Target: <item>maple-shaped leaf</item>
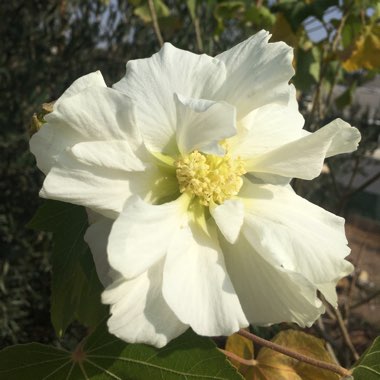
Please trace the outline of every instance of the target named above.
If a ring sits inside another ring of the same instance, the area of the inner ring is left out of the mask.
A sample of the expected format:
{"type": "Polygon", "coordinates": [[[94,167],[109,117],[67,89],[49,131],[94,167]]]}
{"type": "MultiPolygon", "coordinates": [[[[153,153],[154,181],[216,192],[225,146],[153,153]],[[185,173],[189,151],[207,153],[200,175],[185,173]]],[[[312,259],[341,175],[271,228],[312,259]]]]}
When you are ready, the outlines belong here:
{"type": "Polygon", "coordinates": [[[142,344],[128,344],[109,334],[106,327],[104,322],[72,352],[63,349],[35,343],[12,346],[0,351],[0,379],[13,380],[145,380],[163,379],[168,380],[237,380],[241,379],[235,368],[231,366],[224,356],[210,339],[198,336],[190,330],[161,349],[142,344]]]}

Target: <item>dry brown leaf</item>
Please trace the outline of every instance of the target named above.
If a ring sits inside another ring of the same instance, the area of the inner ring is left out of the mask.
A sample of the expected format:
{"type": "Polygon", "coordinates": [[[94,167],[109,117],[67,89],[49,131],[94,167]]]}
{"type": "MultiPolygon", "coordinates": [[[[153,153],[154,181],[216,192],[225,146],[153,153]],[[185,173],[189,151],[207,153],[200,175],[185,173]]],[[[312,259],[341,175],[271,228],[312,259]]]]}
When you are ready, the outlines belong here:
{"type": "MultiPolygon", "coordinates": [[[[261,349],[257,358],[257,365],[253,367],[253,376],[249,380],[337,380],[341,377],[333,372],[315,367],[265,347],[261,349]]],[[[322,340],[308,334],[299,331],[291,330],[287,330],[279,333],[272,341],[278,344],[310,357],[326,362],[333,363],[331,356],[325,348],[322,340]]]]}
{"type": "MultiPolygon", "coordinates": [[[[230,359],[232,363],[247,380],[336,380],[341,379],[339,375],[331,371],[322,369],[305,363],[265,347],[262,347],[255,361],[252,361],[252,365],[243,364],[235,360],[230,359]]],[[[311,335],[295,330],[288,330],[278,333],[272,341],[273,342],[309,357],[322,361],[330,363],[335,363],[326,349],[325,349],[323,340],[317,338],[311,335]]],[[[238,334],[234,334],[228,338],[226,345],[226,350],[244,359],[249,360],[254,358],[254,348],[252,342],[238,334]]]]}
{"type": "MultiPolygon", "coordinates": [[[[254,358],[254,349],[252,341],[236,333],[228,337],[225,348],[227,351],[231,352],[244,359],[250,360],[254,358]]],[[[247,380],[253,379],[253,367],[240,363],[236,360],[230,359],[231,362],[238,370],[247,380]]]]}

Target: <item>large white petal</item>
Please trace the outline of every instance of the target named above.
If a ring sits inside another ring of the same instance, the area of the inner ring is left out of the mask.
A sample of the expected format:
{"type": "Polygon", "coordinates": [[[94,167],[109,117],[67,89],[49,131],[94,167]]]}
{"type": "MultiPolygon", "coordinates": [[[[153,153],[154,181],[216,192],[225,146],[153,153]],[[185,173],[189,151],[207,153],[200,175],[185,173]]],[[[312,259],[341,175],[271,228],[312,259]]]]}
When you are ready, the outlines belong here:
{"type": "Polygon", "coordinates": [[[56,128],[68,128],[80,134],[83,141],[125,140],[128,140],[130,144],[141,144],[135,125],[133,107],[133,103],[129,97],[111,88],[94,87],[85,89],[79,93],[67,98],[60,102],[52,113],[48,114],[45,118],[48,124],[54,124],[56,128]]]}
{"type": "Polygon", "coordinates": [[[54,104],[54,109],[64,100],[88,88],[95,87],[107,87],[103,77],[100,71],[90,73],[79,78],[74,81],[57,100],[54,104]]]}
{"type": "Polygon", "coordinates": [[[346,122],[341,119],[337,118],[322,128],[328,128],[337,131],[333,138],[326,154],[326,158],[339,154],[346,153],[350,153],[356,150],[361,139],[361,135],[358,129],[352,127],[346,122]]]}
{"type": "Polygon", "coordinates": [[[124,171],[144,171],[148,166],[140,160],[132,150],[128,142],[119,140],[110,140],[106,141],[83,142],[75,145],[70,149],[72,153],[78,161],[88,165],[124,171]]]}
{"type": "Polygon", "coordinates": [[[116,278],[120,277],[118,273],[113,270],[110,266],[108,262],[107,255],[107,247],[109,235],[113,224],[113,220],[100,216],[98,216],[98,220],[94,223],[89,226],[84,236],[84,239],[89,246],[93,257],[97,273],[99,278],[101,282],[105,287],[111,284],[114,280],[116,278]]]}
{"type": "Polygon", "coordinates": [[[163,287],[163,295],[169,306],[183,323],[190,325],[195,332],[201,335],[211,336],[222,335],[230,335],[248,324],[226,270],[222,253],[214,229],[209,228],[211,236],[206,234],[199,226],[194,224],[183,228],[176,232],[170,245],[164,268],[163,287]]]}
{"type": "Polygon", "coordinates": [[[257,325],[265,325],[283,322],[294,322],[302,326],[309,326],[323,313],[324,309],[317,297],[317,288],[300,274],[269,262],[249,243],[245,237],[241,234],[235,244],[232,245],[225,241],[221,244],[225,255],[227,269],[245,313],[250,323],[257,325]]]}
{"type": "Polygon", "coordinates": [[[244,220],[244,204],[238,199],[233,200],[226,200],[223,204],[219,205],[210,205],[210,212],[216,223],[219,229],[229,243],[234,243],[238,237],[244,220]]]}
{"type": "Polygon", "coordinates": [[[236,116],[235,107],[223,102],[217,102],[201,99],[186,98],[177,94],[175,95],[177,116],[177,130],[176,135],[177,143],[180,153],[184,155],[194,150],[197,150],[207,154],[224,155],[224,149],[220,146],[219,142],[236,134],[236,116]]]}
{"type": "Polygon", "coordinates": [[[292,63],[293,56],[292,49],[283,42],[268,43],[270,36],[268,32],[264,31],[260,32],[225,52],[215,57],[226,65],[227,71],[227,77],[225,82],[217,95],[216,99],[222,99],[237,107],[238,120],[248,114],[249,112],[266,104],[273,103],[287,104],[289,96],[289,87],[288,83],[290,79],[294,74],[292,63]]]}
{"type": "Polygon", "coordinates": [[[246,167],[248,171],[274,174],[286,177],[292,177],[304,179],[312,179],[319,175],[321,171],[325,157],[336,154],[350,152],[356,149],[361,136],[357,129],[338,119],[313,133],[279,147],[256,157],[252,157],[247,163],[246,167]]]}
{"type": "Polygon", "coordinates": [[[176,126],[176,112],[174,98],[174,93],[178,93],[186,97],[209,99],[213,99],[213,95],[224,81],[225,77],[225,68],[223,62],[206,55],[198,55],[175,48],[170,43],[165,43],[162,49],[150,58],[129,61],[127,65],[126,76],[112,87],[130,96],[135,101],[138,126],[141,130],[148,148],[156,152],[171,153],[176,150],[174,142],[176,126]]]}
{"type": "Polygon", "coordinates": [[[130,343],[144,343],[160,347],[165,346],[169,341],[182,334],[189,327],[180,321],[168,306],[162,295],[162,263],[158,263],[146,272],[131,280],[127,280],[122,278],[116,281],[103,292],[102,297],[103,303],[110,304],[110,308],[111,316],[108,321],[108,327],[110,332],[119,338],[130,343]]]}
{"type": "Polygon", "coordinates": [[[48,174],[60,154],[66,149],[81,141],[81,135],[77,132],[65,127],[56,128],[54,124],[44,124],[39,131],[32,136],[29,143],[30,145],[30,151],[35,155],[37,167],[46,175],[48,174]]]}
{"type": "Polygon", "coordinates": [[[126,203],[120,215],[115,222],[112,228],[107,249],[110,265],[121,273],[127,278],[132,278],[140,274],[148,269],[157,262],[166,254],[172,238],[181,227],[189,202],[188,196],[183,195],[174,201],[160,205],[152,205],[143,201],[137,197],[130,198],[126,203]]]}
{"type": "Polygon", "coordinates": [[[143,199],[153,199],[155,196],[154,191],[156,183],[162,179],[162,173],[154,167],[150,167],[142,172],[128,172],[106,167],[91,165],[81,162],[73,155],[72,151],[68,150],[60,155],[57,163],[55,164],[46,177],[40,195],[42,197],[82,205],[112,219],[116,219],[120,212],[126,200],[133,195],[137,195],[143,199]]]}
{"type": "Polygon", "coordinates": [[[260,255],[273,264],[284,269],[302,274],[307,279],[315,285],[337,282],[339,278],[350,273],[352,266],[343,259],[350,253],[345,235],[344,226],[344,219],[334,215],[300,197],[287,187],[282,186],[246,184],[242,192],[246,214],[242,232],[250,243],[260,255]]]}
{"type": "Polygon", "coordinates": [[[141,137],[135,126],[133,110],[133,105],[128,97],[114,90],[105,87],[95,86],[93,87],[85,88],[80,92],[63,97],[55,106],[53,112],[44,117],[46,122],[37,133],[33,135],[30,141],[31,152],[36,156],[37,165],[46,175],[63,151],[79,142],[113,140],[127,140],[135,153],[140,153],[142,149],[142,142],[141,137]]]}
{"type": "Polygon", "coordinates": [[[241,120],[239,124],[238,135],[229,140],[231,155],[238,156],[243,159],[254,159],[258,156],[287,143],[300,138],[304,135],[302,129],[304,123],[304,119],[298,109],[298,105],[294,86],[290,86],[290,95],[288,104],[278,104],[274,103],[268,104],[254,110],[241,120]]]}

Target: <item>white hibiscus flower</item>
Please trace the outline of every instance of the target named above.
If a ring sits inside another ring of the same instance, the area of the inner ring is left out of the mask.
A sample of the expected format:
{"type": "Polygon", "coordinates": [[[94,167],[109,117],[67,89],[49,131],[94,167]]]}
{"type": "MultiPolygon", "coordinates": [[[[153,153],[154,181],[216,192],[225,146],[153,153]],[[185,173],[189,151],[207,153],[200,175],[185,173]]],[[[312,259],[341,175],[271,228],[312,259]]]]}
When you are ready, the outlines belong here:
{"type": "Polygon", "coordinates": [[[144,342],[161,347],[190,327],[201,336],[229,335],[250,323],[261,325],[287,321],[309,326],[324,310],[317,296],[318,289],[332,305],[336,305],[335,283],[353,269],[344,259],[349,252],[344,231],[344,220],[297,196],[288,184],[291,178],[311,179],[319,175],[325,157],[355,150],[360,139],[358,130],[338,119],[312,134],[302,130],[304,121],[298,110],[294,87],[288,83],[293,74],[291,49],[285,43],[268,43],[269,34],[263,31],[214,58],[179,50],[168,43],[153,57],[128,62],[125,77],[111,88],[107,88],[99,72],[79,78],[56,102],[53,112],[46,117],[47,124],[31,139],[31,149],[46,177],[40,196],[86,206],[98,216],[85,234],[97,264],[99,276],[107,287],[103,294],[103,302],[111,305],[111,316],[108,322],[110,332],[129,342],[144,342]],[[107,256],[112,269],[108,271],[107,256]]]}

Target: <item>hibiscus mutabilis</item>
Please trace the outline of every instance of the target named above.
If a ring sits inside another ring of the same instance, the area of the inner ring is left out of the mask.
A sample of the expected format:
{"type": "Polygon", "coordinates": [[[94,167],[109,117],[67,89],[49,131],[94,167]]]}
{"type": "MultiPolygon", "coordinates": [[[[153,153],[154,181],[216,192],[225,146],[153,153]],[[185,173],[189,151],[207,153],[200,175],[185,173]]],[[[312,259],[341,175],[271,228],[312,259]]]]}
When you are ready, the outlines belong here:
{"type": "Polygon", "coordinates": [[[47,175],[40,196],[86,206],[89,211],[91,223],[85,237],[93,253],[99,276],[106,288],[102,297],[103,302],[111,305],[111,316],[108,321],[109,331],[127,342],[142,342],[161,347],[190,327],[201,336],[229,335],[250,324],[263,325],[286,321],[304,326],[312,324],[324,310],[317,294],[318,289],[332,305],[336,305],[335,283],[352,270],[352,265],[344,259],[349,253],[344,231],[344,220],[296,195],[289,184],[291,178],[312,179],[320,174],[325,157],[355,150],[360,139],[359,131],[339,118],[312,134],[302,129],[304,121],[298,110],[294,86],[288,83],[294,72],[292,65],[292,49],[284,43],[267,43],[271,35],[263,31],[214,58],[177,49],[168,43],[152,58],[129,61],[124,78],[108,89],[99,71],[79,78],[55,103],[53,112],[46,117],[46,124],[32,137],[30,145],[39,167],[47,175]]]}

